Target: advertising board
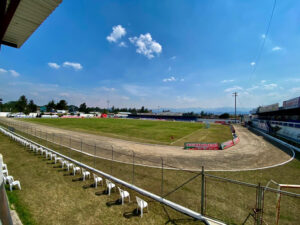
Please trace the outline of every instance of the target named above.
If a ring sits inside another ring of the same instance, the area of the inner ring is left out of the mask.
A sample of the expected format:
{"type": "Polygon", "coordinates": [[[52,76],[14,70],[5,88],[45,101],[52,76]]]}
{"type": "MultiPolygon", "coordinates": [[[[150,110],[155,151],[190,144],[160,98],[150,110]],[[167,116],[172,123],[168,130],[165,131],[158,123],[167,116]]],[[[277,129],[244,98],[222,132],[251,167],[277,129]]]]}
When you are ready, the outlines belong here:
{"type": "Polygon", "coordinates": [[[259,113],[268,112],[275,111],[279,110],[279,103],[274,104],[265,106],[263,106],[259,107],[259,113]]]}
{"type": "Polygon", "coordinates": [[[294,98],[283,102],[283,108],[286,109],[299,108],[300,106],[300,97],[296,97],[298,98],[294,98]]]}
{"type": "Polygon", "coordinates": [[[198,143],[190,142],[186,142],[184,145],[184,149],[191,150],[219,150],[219,144],[217,143],[198,143]]]}
{"type": "Polygon", "coordinates": [[[221,144],[221,148],[224,149],[226,149],[230,147],[234,146],[234,142],[231,140],[224,142],[221,144]]]}

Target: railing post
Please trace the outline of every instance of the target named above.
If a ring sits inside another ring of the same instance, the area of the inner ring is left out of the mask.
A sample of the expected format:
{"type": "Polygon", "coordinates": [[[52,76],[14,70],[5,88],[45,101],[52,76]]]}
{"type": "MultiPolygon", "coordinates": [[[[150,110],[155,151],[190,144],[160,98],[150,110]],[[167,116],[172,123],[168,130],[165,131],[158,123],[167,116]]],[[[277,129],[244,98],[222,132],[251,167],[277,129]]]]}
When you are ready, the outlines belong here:
{"type": "Polygon", "coordinates": [[[161,166],[162,170],[161,173],[162,171],[161,176],[162,174],[161,181],[161,196],[163,196],[164,190],[164,162],[162,157],[161,160],[161,166]]]}
{"type": "Polygon", "coordinates": [[[132,155],[132,167],[133,165],[132,172],[132,184],[134,184],[134,180],[135,166],[134,167],[135,159],[135,154],[133,150],[132,155]]]}
{"type": "Polygon", "coordinates": [[[113,149],[113,145],[112,147],[112,152],[111,165],[111,174],[112,176],[113,164],[113,154],[114,150],[113,149]]]}
{"type": "Polygon", "coordinates": [[[256,215],[256,225],[261,225],[262,219],[262,196],[263,192],[262,194],[263,187],[262,189],[260,182],[257,187],[257,200],[256,215]]]}
{"type": "Polygon", "coordinates": [[[95,142],[94,151],[94,168],[97,168],[95,167],[96,163],[96,152],[97,146],[95,142]]]}
{"type": "Polygon", "coordinates": [[[204,166],[202,166],[202,172],[201,177],[202,175],[201,191],[201,214],[204,215],[205,198],[205,179],[204,166]]]}

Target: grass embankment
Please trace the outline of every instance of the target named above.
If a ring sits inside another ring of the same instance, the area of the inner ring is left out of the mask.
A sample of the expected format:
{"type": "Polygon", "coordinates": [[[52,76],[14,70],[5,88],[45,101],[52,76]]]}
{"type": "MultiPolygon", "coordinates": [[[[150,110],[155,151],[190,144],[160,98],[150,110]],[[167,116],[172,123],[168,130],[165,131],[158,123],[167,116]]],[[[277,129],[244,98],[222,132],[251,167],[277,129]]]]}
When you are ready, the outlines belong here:
{"type": "Polygon", "coordinates": [[[118,138],[126,140],[130,140],[140,142],[162,144],[169,144],[183,146],[183,142],[223,142],[232,139],[230,128],[226,126],[212,124],[209,129],[205,129],[205,125],[201,123],[187,122],[156,121],[148,120],[122,119],[93,119],[95,118],[87,119],[70,119],[72,118],[64,119],[61,118],[55,119],[37,118],[35,119],[21,119],[24,121],[70,130],[84,132],[99,135],[118,138]]]}
{"type": "MultiPolygon", "coordinates": [[[[7,137],[0,133],[0,151],[3,156],[5,163],[7,163],[10,174],[16,179],[21,181],[22,190],[15,190],[11,192],[7,189],[9,199],[16,209],[24,225],[33,224],[41,224],[45,225],[50,224],[140,224],[165,224],[169,219],[162,206],[149,198],[141,197],[149,202],[149,212],[144,214],[142,219],[135,212],[137,205],[135,201],[136,192],[129,191],[131,195],[131,203],[126,202],[123,206],[118,203],[119,193],[113,191],[111,196],[106,195],[104,187],[100,186],[96,189],[91,186],[93,179],[84,181],[79,179],[81,175],[73,176],[68,172],[64,170],[59,166],[39,155],[35,154],[17,143],[12,141],[7,137]]],[[[178,224],[203,224],[198,221],[194,221],[186,216],[178,213],[167,207],[165,207],[170,217],[178,224]]]]}
{"type": "MultiPolygon", "coordinates": [[[[206,178],[206,215],[220,219],[230,224],[241,224],[252,210],[255,205],[256,193],[256,189],[243,186],[218,180],[206,178]]],[[[50,143],[28,135],[22,134],[29,137],[66,155],[129,182],[132,182],[136,185],[157,194],[161,194],[161,180],[162,174],[160,169],[149,168],[136,166],[134,168],[134,180],[132,176],[133,166],[90,157],[50,143]]],[[[216,175],[256,184],[260,182],[263,186],[271,179],[279,183],[300,184],[300,171],[299,154],[298,157],[288,164],[278,167],[264,170],[244,172],[219,172],[209,173],[216,175]]],[[[166,198],[199,212],[200,212],[201,192],[201,176],[194,180],[166,198]]],[[[299,219],[300,199],[283,196],[282,195],[280,224],[298,224],[299,219]]],[[[166,194],[196,174],[184,171],[178,171],[164,170],[164,180],[163,193],[166,194]]],[[[266,192],[265,197],[264,220],[269,224],[275,224],[277,196],[275,193],[266,192]]],[[[157,225],[164,221],[159,219],[156,223],[157,225]]],[[[254,224],[251,218],[247,224],[254,224]]],[[[157,206],[157,211],[161,211],[161,206],[157,206]]],[[[154,203],[149,208],[156,208],[154,203]]],[[[298,189],[291,190],[300,193],[298,189]]],[[[271,187],[277,188],[273,184],[271,187]]],[[[176,224],[181,224],[177,220],[176,224]]],[[[193,223],[188,220],[188,224],[193,223]]]]}

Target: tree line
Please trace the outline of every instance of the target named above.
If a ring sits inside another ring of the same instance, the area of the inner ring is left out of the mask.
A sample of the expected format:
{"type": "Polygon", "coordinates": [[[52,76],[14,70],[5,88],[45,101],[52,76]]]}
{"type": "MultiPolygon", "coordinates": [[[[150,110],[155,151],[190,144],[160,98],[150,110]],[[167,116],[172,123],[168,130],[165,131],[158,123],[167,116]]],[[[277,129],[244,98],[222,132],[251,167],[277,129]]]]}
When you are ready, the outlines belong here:
{"type": "Polygon", "coordinates": [[[71,114],[73,113],[80,112],[89,113],[91,112],[108,113],[129,112],[133,114],[140,113],[146,113],[151,112],[151,111],[143,106],[139,109],[135,108],[119,108],[112,106],[110,109],[97,107],[88,107],[85,102],[79,105],[79,107],[75,105],[68,105],[67,101],[63,99],[56,102],[53,100],[49,101],[46,105],[40,106],[36,105],[33,100],[28,100],[25,95],[23,95],[16,101],[11,101],[4,103],[2,103],[2,99],[0,99],[0,111],[5,112],[12,112],[14,113],[19,112],[23,112],[24,114],[28,114],[32,112],[36,112],[38,108],[39,107],[45,107],[47,112],[54,112],[58,110],[66,110],[70,112],[71,114]]]}

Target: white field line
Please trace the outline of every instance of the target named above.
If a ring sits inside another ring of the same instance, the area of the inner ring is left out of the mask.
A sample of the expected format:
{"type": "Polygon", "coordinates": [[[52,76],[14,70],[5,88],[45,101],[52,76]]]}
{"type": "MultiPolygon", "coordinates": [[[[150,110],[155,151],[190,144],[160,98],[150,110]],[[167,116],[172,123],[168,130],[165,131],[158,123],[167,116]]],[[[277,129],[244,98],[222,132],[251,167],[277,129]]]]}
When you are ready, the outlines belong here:
{"type": "MultiPolygon", "coordinates": [[[[284,165],[292,161],[295,157],[295,152],[291,147],[290,150],[292,153],[292,157],[288,160],[284,162],[276,164],[270,166],[254,168],[242,169],[236,169],[220,170],[208,169],[204,171],[213,172],[236,172],[251,171],[262,170],[276,167],[284,165]]],[[[117,160],[114,160],[107,158],[99,156],[96,156],[92,154],[73,148],[69,148],[71,147],[65,145],[61,145],[65,147],[80,153],[85,154],[89,156],[112,161],[124,164],[131,165],[133,164],[131,163],[129,163],[117,160]]],[[[167,167],[167,166],[163,168],[166,169],[170,170],[187,171],[193,171],[198,172],[202,170],[200,169],[196,169],[182,168],[184,169],[179,168],[167,167]]],[[[134,165],[142,166],[144,167],[157,168],[161,169],[161,167],[159,166],[154,166],[136,163],[134,165]]],[[[58,145],[59,145],[61,144],[59,144],[49,140],[47,141],[58,145]]],[[[260,132],[262,131],[256,130],[259,132],[263,134],[263,135],[267,135],[267,134],[260,132]]],[[[31,135],[38,138],[42,139],[44,139],[37,136],[33,135],[31,135]]],[[[276,140],[276,138],[273,139],[276,140]]]]}
{"type": "Polygon", "coordinates": [[[177,142],[183,139],[188,137],[202,129],[204,128],[200,128],[195,131],[185,136],[184,136],[181,138],[175,141],[170,143],[170,145],[172,145],[177,142]]]}

